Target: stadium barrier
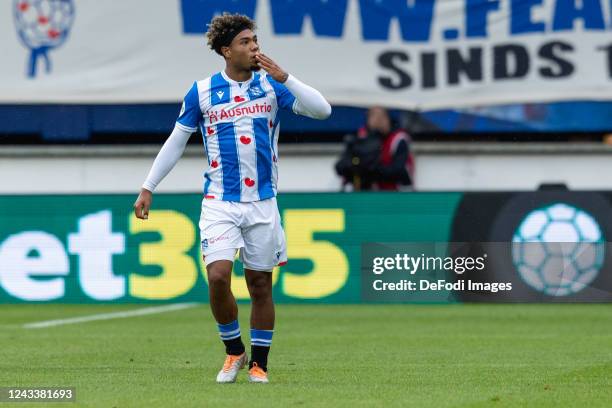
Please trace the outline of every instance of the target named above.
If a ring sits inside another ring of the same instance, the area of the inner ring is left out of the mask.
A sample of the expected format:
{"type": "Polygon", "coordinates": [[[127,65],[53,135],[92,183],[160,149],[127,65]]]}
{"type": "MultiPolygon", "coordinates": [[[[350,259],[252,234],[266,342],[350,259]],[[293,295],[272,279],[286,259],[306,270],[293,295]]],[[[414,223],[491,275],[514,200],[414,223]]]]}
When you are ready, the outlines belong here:
{"type": "MultiPolygon", "coordinates": [[[[570,301],[611,301],[612,286],[606,237],[612,236],[612,192],[541,191],[537,192],[473,193],[281,193],[278,200],[287,238],[289,263],[273,271],[274,297],[280,303],[302,302],[349,303],[388,301],[412,302],[505,301],[563,302],[570,301]],[[388,299],[366,291],[375,276],[398,276],[373,274],[374,258],[386,256],[391,248],[397,256],[412,250],[417,257],[428,252],[427,248],[434,248],[439,254],[452,256],[489,253],[485,269],[458,275],[447,270],[404,275],[408,278],[422,278],[436,284],[441,279],[454,284],[461,277],[468,277],[474,282],[501,281],[511,283],[512,291],[460,290],[450,287],[388,299]],[[513,242],[538,246],[534,249],[516,251],[513,242]],[[576,240],[571,250],[553,243],[576,240]]],[[[197,194],[157,194],[148,221],[137,220],[131,212],[135,195],[114,195],[0,196],[0,303],[43,302],[72,303],[130,303],[207,301],[208,297],[198,229],[201,196],[197,194]]],[[[236,261],[232,287],[237,300],[248,300],[241,262],[236,261]]]]}
{"type": "MultiPolygon", "coordinates": [[[[542,184],[563,182],[572,190],[608,191],[612,189],[612,178],[592,176],[612,173],[612,146],[599,143],[506,143],[484,142],[473,143],[453,142],[415,142],[411,147],[415,155],[415,187],[418,191],[532,191],[542,184]]],[[[0,195],[43,194],[132,194],[136,186],[140,186],[160,148],[158,145],[121,145],[4,146],[0,151],[1,170],[0,195]]],[[[334,165],[344,148],[343,144],[329,143],[280,143],[279,148],[280,167],[279,192],[338,192],[341,188],[341,179],[335,174],[334,165]],[[308,167],[308,177],[303,173],[308,167]]],[[[202,144],[187,145],[181,159],[157,189],[157,193],[190,193],[203,185],[203,172],[207,166],[202,144]]]]}

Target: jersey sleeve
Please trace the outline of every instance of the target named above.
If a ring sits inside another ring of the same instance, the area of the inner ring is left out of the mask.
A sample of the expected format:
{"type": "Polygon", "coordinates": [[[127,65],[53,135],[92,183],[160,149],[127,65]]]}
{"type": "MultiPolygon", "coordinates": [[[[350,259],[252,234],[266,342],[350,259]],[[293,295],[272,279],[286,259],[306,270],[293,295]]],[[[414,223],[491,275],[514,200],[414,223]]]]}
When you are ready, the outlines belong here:
{"type": "Polygon", "coordinates": [[[290,92],[286,86],[280,83],[275,80],[268,74],[266,78],[273,88],[277,99],[278,106],[283,109],[287,110],[294,111],[293,107],[296,100],[296,97],[290,92]]]}
{"type": "Polygon", "coordinates": [[[199,102],[199,96],[197,82],[195,82],[184,98],[179,116],[176,122],[177,126],[186,131],[192,132],[196,132],[201,119],[202,114],[199,102]]]}

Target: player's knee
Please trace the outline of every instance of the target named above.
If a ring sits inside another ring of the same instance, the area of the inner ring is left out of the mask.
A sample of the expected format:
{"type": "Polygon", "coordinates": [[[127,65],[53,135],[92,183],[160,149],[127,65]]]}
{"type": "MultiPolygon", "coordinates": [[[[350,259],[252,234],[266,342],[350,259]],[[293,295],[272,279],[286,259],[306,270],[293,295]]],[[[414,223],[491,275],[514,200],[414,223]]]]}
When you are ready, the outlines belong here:
{"type": "Polygon", "coordinates": [[[207,273],[208,275],[208,281],[210,289],[221,289],[227,287],[229,288],[231,283],[231,278],[230,276],[231,272],[231,268],[229,271],[222,267],[218,267],[213,264],[208,269],[207,273]]]}
{"type": "Polygon", "coordinates": [[[209,274],[209,279],[208,277],[209,283],[209,287],[213,290],[223,290],[229,288],[231,284],[230,278],[221,273],[214,272],[209,274]]]}
{"type": "Polygon", "coordinates": [[[253,278],[249,280],[248,284],[249,286],[249,290],[253,303],[261,303],[269,301],[272,297],[272,293],[271,282],[268,276],[259,276],[253,278]]]}

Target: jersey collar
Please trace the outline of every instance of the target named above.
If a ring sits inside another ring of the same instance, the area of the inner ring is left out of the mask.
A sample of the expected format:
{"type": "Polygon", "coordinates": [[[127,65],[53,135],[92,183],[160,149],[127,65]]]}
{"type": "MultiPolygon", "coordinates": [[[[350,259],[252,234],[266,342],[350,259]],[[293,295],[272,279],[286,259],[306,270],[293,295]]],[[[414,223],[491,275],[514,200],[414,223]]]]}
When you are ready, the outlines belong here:
{"type": "Polygon", "coordinates": [[[250,83],[255,77],[255,72],[251,72],[251,78],[245,81],[241,82],[236,81],[230,78],[225,72],[225,70],[222,70],[221,73],[222,77],[228,82],[232,84],[243,84],[250,83]]]}

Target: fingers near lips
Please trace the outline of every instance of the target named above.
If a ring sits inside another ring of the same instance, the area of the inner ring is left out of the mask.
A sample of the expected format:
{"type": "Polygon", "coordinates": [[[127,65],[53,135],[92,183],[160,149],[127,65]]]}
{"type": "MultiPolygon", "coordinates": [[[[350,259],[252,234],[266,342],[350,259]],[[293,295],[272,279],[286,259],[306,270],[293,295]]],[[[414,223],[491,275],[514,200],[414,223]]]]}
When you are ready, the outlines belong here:
{"type": "Polygon", "coordinates": [[[255,55],[255,59],[258,66],[259,65],[260,67],[264,67],[264,63],[262,59],[260,54],[256,54],[258,55],[255,55]]]}
{"type": "Polygon", "coordinates": [[[273,61],[263,53],[259,53],[257,56],[258,60],[259,61],[263,64],[268,66],[272,66],[275,65],[273,61]]]}
{"type": "Polygon", "coordinates": [[[266,70],[268,70],[274,67],[269,64],[260,60],[261,61],[258,61],[259,66],[265,69],[266,70]]]}
{"type": "Polygon", "coordinates": [[[280,69],[273,60],[268,57],[265,54],[259,53],[256,56],[257,63],[260,68],[262,68],[269,73],[275,73],[280,70],[280,69]]]}

